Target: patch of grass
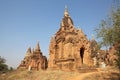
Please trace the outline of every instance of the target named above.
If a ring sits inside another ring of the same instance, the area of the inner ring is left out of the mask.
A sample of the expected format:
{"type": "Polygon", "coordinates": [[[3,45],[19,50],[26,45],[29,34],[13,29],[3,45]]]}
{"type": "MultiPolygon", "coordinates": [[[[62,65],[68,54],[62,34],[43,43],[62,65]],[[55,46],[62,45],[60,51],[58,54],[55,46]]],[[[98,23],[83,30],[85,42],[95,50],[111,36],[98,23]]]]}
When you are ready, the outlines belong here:
{"type": "Polygon", "coordinates": [[[118,74],[120,73],[114,70],[110,70],[112,69],[110,68],[107,70],[101,70],[94,72],[96,71],[91,72],[81,73],[79,71],[77,72],[72,71],[74,72],[67,71],[53,70],[48,70],[42,71],[44,70],[36,71],[32,71],[22,70],[18,70],[7,73],[0,75],[0,80],[76,80],[74,79],[79,80],[81,80],[81,77],[83,77],[82,80],[114,80],[112,79],[117,80],[119,80],[118,74]]]}

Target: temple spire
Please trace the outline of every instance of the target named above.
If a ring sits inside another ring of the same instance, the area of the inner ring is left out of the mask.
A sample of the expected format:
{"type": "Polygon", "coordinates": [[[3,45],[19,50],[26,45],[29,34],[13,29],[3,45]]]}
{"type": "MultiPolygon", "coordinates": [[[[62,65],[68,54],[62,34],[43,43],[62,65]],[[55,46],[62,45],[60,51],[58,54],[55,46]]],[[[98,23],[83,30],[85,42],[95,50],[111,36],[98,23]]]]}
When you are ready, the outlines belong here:
{"type": "Polygon", "coordinates": [[[64,16],[67,17],[69,16],[68,7],[66,5],[65,8],[64,16]]]}
{"type": "Polygon", "coordinates": [[[31,48],[29,47],[27,51],[29,53],[31,53],[31,48]]]}
{"type": "Polygon", "coordinates": [[[27,51],[25,57],[26,55],[26,57],[31,55],[31,48],[29,47],[27,51]]]}
{"type": "Polygon", "coordinates": [[[36,51],[40,51],[39,41],[36,46],[35,52],[36,51]]]}

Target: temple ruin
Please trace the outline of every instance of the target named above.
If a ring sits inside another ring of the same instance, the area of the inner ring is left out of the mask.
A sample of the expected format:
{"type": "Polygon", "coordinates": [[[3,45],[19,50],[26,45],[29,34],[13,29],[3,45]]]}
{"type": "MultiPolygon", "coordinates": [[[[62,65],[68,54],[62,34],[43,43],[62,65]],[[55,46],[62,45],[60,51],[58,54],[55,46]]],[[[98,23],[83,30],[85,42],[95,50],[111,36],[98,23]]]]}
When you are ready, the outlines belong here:
{"type": "Polygon", "coordinates": [[[42,69],[43,70],[47,68],[47,59],[45,55],[44,57],[40,49],[39,43],[37,43],[35,51],[34,52],[34,48],[31,52],[31,48],[28,48],[27,52],[26,53],[25,58],[23,59],[18,67],[18,69],[22,69],[20,68],[24,69],[35,70],[41,70],[42,69]]]}
{"type": "Polygon", "coordinates": [[[76,29],[73,23],[73,21],[69,15],[68,9],[66,8],[65,7],[64,17],[63,17],[61,22],[60,24],[60,28],[56,33],[55,35],[51,37],[51,39],[49,49],[49,56],[48,67],[51,68],[65,70],[74,70],[82,66],[82,65],[91,66],[93,65],[93,59],[91,57],[91,53],[90,42],[87,38],[86,36],[80,28],[76,29]]]}

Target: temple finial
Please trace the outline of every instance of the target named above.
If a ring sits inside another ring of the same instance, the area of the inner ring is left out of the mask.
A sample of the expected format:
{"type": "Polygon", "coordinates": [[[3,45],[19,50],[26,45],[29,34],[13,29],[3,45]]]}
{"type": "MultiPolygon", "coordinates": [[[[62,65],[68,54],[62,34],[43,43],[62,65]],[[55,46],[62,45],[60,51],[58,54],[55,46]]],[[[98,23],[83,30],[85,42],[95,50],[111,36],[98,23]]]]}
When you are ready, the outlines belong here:
{"type": "Polygon", "coordinates": [[[68,9],[68,8],[65,4],[65,10],[64,15],[65,17],[69,16],[68,9]]]}

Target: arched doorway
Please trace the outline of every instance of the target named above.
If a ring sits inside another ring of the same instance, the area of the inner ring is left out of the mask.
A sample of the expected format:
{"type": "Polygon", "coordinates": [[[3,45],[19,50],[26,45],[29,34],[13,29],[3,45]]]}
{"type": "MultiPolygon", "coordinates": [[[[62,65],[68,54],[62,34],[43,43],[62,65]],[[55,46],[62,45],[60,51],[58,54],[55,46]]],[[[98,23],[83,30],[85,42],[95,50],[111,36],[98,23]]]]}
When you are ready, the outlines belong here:
{"type": "Polygon", "coordinates": [[[84,44],[80,49],[80,54],[82,65],[83,63],[84,53],[85,47],[84,49],[84,44]]]}

